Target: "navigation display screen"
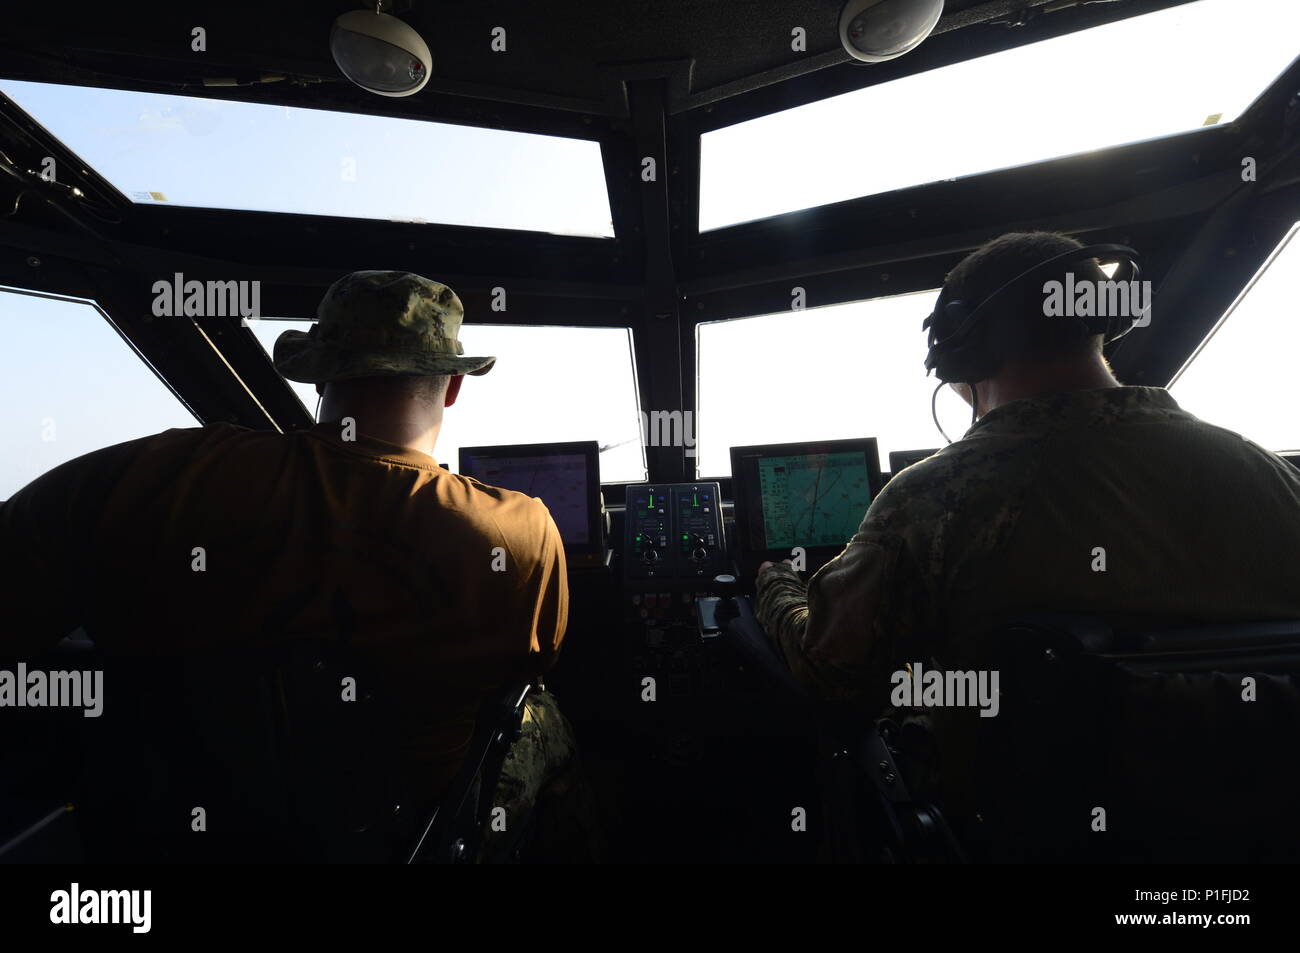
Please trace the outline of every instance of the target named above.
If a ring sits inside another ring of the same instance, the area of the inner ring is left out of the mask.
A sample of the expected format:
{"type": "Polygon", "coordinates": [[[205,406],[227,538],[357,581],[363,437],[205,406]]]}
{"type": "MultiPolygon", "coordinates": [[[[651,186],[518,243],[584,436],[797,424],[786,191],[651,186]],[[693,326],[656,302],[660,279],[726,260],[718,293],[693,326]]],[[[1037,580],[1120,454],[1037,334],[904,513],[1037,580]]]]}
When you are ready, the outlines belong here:
{"type": "Polygon", "coordinates": [[[731,448],[735,529],[742,572],[749,572],[763,560],[795,557],[794,550],[803,550],[809,572],[836,555],[855,534],[883,484],[876,439],[872,438],[847,439],[731,448]]]}
{"type": "Polygon", "coordinates": [[[842,546],[856,532],[872,499],[871,475],[862,452],[844,452],[763,458],[757,462],[766,548],[842,546]]]}
{"type": "Polygon", "coordinates": [[[546,455],[510,457],[483,457],[469,456],[462,464],[462,472],[489,485],[510,489],[541,499],[547,506],[566,545],[586,545],[590,540],[588,510],[589,493],[587,460],[584,454],[546,455]]]}

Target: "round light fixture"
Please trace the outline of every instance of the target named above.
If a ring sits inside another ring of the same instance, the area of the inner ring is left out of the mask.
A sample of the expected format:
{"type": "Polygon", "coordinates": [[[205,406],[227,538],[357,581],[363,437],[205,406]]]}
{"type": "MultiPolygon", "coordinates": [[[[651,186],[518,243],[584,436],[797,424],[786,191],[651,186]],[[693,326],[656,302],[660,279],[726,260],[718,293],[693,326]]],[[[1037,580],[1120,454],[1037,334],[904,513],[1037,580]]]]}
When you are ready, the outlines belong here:
{"type": "Polygon", "coordinates": [[[330,33],[330,48],[336,65],[350,81],[372,93],[392,97],[409,96],[419,91],[428,82],[432,61],[428,46],[416,31],[403,21],[384,13],[359,10],[342,14],[336,20],[330,33]]]}
{"type": "Polygon", "coordinates": [[[898,57],[913,50],[931,33],[941,16],[944,8],[944,0],[847,0],[840,17],[840,37],[845,50],[859,62],[878,63],[898,57]]]}

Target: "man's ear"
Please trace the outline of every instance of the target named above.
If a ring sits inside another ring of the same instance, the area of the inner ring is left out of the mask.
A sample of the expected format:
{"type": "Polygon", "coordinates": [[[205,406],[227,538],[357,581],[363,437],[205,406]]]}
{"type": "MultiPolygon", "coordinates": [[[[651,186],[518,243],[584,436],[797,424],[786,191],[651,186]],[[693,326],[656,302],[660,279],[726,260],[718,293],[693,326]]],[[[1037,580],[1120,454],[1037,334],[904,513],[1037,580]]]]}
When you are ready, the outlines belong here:
{"type": "Polygon", "coordinates": [[[454,404],[458,396],[463,380],[463,375],[450,376],[443,405],[448,408],[454,404]]]}

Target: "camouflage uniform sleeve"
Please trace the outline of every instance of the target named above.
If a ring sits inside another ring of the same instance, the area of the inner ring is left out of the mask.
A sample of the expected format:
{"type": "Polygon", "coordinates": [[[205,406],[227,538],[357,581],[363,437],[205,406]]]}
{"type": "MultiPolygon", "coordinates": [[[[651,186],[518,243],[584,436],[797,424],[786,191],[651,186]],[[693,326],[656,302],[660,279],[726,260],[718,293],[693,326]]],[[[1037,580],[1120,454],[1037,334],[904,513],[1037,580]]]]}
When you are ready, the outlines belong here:
{"type": "Polygon", "coordinates": [[[899,586],[907,584],[900,569],[903,542],[896,536],[877,536],[860,530],[842,553],[815,574],[806,588],[787,566],[772,567],[760,580],[757,616],[787,662],[796,680],[813,694],[827,699],[849,701],[867,697],[885,696],[896,646],[906,622],[894,608],[899,586]]]}
{"type": "Polygon", "coordinates": [[[807,586],[793,569],[784,563],[776,563],[758,579],[756,615],[763,628],[777,648],[785,655],[783,646],[787,644],[801,645],[808,614],[807,586]]]}
{"type": "Polygon", "coordinates": [[[814,695],[830,700],[875,704],[888,698],[891,672],[921,652],[937,627],[949,512],[961,502],[935,482],[948,480],[950,465],[934,457],[897,475],[872,503],[859,528],[842,552],[813,575],[806,589],[788,565],[773,566],[759,581],[757,617],[787,662],[796,680],[814,695]]]}

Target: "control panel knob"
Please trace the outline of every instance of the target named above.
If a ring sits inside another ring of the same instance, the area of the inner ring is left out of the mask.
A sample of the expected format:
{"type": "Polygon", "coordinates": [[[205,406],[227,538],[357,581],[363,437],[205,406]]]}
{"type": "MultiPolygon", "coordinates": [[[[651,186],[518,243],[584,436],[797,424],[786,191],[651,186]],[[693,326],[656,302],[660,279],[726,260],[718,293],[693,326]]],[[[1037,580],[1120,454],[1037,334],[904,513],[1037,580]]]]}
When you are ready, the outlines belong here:
{"type": "Polygon", "coordinates": [[[705,562],[709,557],[709,551],[706,540],[701,536],[696,534],[692,534],[690,540],[690,559],[696,562],[705,562]]]}
{"type": "Polygon", "coordinates": [[[718,624],[723,627],[739,615],[739,609],[735,597],[738,587],[735,576],[728,574],[720,574],[713,577],[712,585],[713,591],[720,597],[715,609],[715,618],[718,624]]]}
{"type": "Polygon", "coordinates": [[[653,547],[646,547],[641,554],[642,561],[648,565],[656,563],[660,557],[658,550],[653,547]]]}

